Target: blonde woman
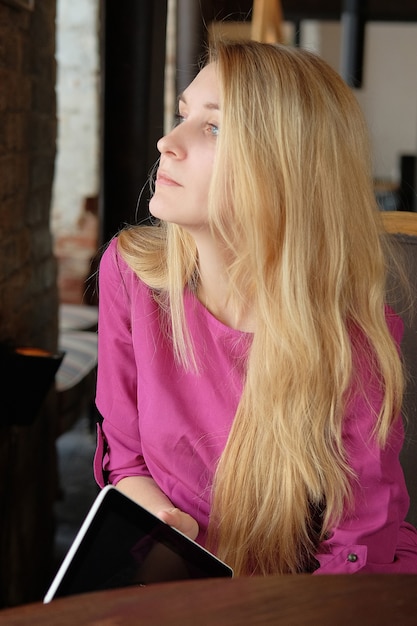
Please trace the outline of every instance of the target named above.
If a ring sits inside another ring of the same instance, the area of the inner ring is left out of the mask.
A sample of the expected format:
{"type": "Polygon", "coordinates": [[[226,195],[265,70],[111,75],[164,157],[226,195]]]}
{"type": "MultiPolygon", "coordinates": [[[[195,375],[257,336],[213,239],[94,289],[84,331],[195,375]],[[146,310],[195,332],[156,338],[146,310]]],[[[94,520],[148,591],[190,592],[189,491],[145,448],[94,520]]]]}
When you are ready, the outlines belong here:
{"type": "Polygon", "coordinates": [[[101,260],[97,406],[103,417],[95,464],[99,485],[109,482],[172,525],[212,550],[240,575],[286,573],[417,572],[417,531],[404,521],[410,503],[398,457],[404,436],[400,413],[404,382],[399,350],[403,322],[384,304],[386,263],[373,191],[366,129],[354,96],[337,74],[315,55],[299,49],[255,43],[219,44],[197,77],[179,98],[179,123],[157,143],[161,154],[150,211],[160,225],[127,227],[110,244],[101,260]]]}

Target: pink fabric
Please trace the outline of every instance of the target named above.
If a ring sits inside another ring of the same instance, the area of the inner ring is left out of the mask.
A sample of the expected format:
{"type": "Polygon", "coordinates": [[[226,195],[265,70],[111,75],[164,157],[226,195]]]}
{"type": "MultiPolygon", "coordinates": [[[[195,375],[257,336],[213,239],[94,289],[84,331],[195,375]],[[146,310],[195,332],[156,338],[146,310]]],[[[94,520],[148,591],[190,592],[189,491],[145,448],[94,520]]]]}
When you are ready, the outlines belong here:
{"type": "MultiPolygon", "coordinates": [[[[95,463],[95,478],[102,487],[106,480],[115,484],[125,476],[140,475],[151,476],[176,506],[192,515],[200,525],[199,542],[204,545],[210,508],[210,493],[214,470],[225,444],[242,390],[244,360],[252,336],[226,327],[209,313],[192,293],[185,292],[186,315],[202,370],[200,375],[188,373],[175,364],[171,348],[161,328],[158,308],[148,288],[141,283],[120,257],[114,239],[103,256],[100,269],[97,407],[104,419],[99,435],[95,463]]],[[[417,531],[403,521],[409,507],[409,500],[398,456],[403,442],[402,422],[398,421],[383,452],[370,437],[374,422],[374,412],[361,394],[351,398],[345,422],[344,437],[351,464],[359,479],[354,485],[355,509],[346,513],[345,519],[321,545],[317,557],[321,567],[314,573],[385,572],[417,572],[417,531]]],[[[391,313],[389,319],[394,337],[400,342],[403,323],[391,313]]],[[[381,392],[376,384],[368,393],[374,410],[378,410],[381,392]]],[[[356,364],[361,377],[367,384],[369,380],[366,362],[356,364]]]]}

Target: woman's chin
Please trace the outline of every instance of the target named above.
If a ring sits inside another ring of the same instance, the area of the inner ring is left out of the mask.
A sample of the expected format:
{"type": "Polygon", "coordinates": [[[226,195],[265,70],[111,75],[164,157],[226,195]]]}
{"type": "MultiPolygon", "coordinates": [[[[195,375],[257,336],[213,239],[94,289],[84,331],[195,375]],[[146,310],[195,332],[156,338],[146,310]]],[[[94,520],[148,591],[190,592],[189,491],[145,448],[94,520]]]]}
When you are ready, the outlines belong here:
{"type": "Polygon", "coordinates": [[[164,212],[162,208],[163,207],[158,206],[159,203],[156,201],[154,197],[150,200],[148,207],[151,215],[151,216],[157,219],[164,219],[163,214],[164,216],[164,212]]]}

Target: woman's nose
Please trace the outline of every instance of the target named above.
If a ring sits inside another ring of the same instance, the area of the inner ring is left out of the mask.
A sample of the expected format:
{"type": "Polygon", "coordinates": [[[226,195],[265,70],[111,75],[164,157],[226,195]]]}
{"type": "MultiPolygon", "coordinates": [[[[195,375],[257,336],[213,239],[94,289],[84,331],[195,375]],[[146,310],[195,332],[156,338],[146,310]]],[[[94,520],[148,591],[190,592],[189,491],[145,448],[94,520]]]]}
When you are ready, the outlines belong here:
{"type": "Polygon", "coordinates": [[[168,133],[159,139],[157,143],[157,148],[160,153],[163,154],[169,153],[179,158],[183,156],[185,152],[184,148],[183,143],[180,139],[179,126],[177,126],[168,133]]]}

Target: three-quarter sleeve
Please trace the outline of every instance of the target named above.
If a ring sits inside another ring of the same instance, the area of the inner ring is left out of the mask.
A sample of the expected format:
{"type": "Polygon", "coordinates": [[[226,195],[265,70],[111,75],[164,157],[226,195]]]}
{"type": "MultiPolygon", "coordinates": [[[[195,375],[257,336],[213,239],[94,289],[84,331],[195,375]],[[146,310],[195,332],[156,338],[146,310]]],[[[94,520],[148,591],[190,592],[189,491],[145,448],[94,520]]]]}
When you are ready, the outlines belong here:
{"type": "MultiPolygon", "coordinates": [[[[404,521],[409,507],[409,498],[399,457],[404,437],[403,425],[401,417],[393,424],[388,441],[382,449],[373,432],[382,401],[382,390],[377,376],[371,369],[365,358],[356,364],[362,383],[349,402],[344,420],[343,437],[347,458],[356,478],[352,482],[352,506],[346,510],[344,517],[319,547],[316,557],[320,564],[314,574],[381,573],[417,573],[417,534],[414,528],[404,521]]],[[[402,322],[388,313],[388,321],[393,336],[399,345],[402,334],[402,322]]]]}
{"type": "Polygon", "coordinates": [[[131,304],[132,294],[138,279],[117,253],[117,240],[113,240],[103,255],[99,269],[98,363],[96,402],[97,408],[103,419],[102,424],[98,426],[98,439],[94,467],[96,480],[101,487],[106,481],[115,484],[125,476],[142,475],[149,475],[142,453],[139,429],[137,401],[137,368],[132,340],[131,323],[131,304]]]}
{"type": "Polygon", "coordinates": [[[333,529],[329,536],[319,547],[319,551],[316,557],[320,564],[317,574],[354,573],[360,571],[364,573],[417,572],[417,534],[404,520],[408,510],[409,499],[399,458],[403,437],[403,428],[400,418],[393,427],[388,443],[382,450],[369,430],[366,434],[359,426],[361,419],[366,420],[363,410],[370,411],[356,403],[357,412],[354,419],[349,417],[350,424],[346,431],[347,447],[349,462],[356,475],[352,487],[353,503],[352,508],[347,510],[343,520],[333,529]],[[400,560],[397,553],[398,547],[408,542],[415,545],[407,560],[407,550],[402,555],[400,560]]]}

